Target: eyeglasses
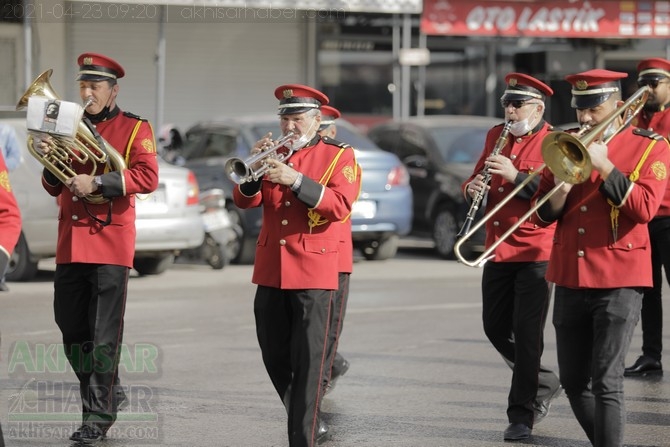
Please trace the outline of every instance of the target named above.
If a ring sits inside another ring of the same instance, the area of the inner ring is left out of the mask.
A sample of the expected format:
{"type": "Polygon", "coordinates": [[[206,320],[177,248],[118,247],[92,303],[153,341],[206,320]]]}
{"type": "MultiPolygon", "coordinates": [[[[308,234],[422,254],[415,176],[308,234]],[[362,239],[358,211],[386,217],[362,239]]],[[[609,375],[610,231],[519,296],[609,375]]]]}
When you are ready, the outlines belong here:
{"type": "Polygon", "coordinates": [[[508,108],[511,104],[514,109],[519,109],[527,105],[531,105],[535,104],[535,105],[539,104],[537,102],[533,102],[520,100],[501,100],[501,104],[503,108],[508,108]]]}
{"type": "Polygon", "coordinates": [[[644,79],[637,82],[639,87],[648,86],[653,89],[657,88],[659,84],[663,84],[668,82],[663,80],[659,80],[655,79],[649,80],[644,79]]]}

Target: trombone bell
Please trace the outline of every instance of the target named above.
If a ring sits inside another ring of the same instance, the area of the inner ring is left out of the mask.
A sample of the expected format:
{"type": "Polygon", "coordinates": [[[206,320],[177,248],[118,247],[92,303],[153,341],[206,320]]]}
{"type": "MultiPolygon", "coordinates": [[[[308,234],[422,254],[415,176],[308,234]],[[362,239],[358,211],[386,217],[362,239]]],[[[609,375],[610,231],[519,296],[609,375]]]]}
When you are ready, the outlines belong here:
{"type": "Polygon", "coordinates": [[[555,177],[569,184],[578,184],[587,180],[591,176],[592,166],[590,157],[584,144],[577,138],[572,135],[565,132],[552,132],[542,141],[542,155],[546,165],[551,171],[555,177]]]}

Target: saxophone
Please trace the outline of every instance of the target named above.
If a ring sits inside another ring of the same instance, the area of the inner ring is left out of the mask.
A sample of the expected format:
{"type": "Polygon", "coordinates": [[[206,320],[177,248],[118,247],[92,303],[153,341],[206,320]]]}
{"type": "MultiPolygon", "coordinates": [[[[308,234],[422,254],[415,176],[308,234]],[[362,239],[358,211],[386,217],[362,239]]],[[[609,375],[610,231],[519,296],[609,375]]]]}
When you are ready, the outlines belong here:
{"type": "MultiPolygon", "coordinates": [[[[465,220],[461,229],[457,235],[459,238],[468,235],[476,214],[480,207],[481,203],[486,195],[486,189],[485,187],[478,191],[471,204],[465,220]]],[[[508,141],[508,137],[511,126],[514,122],[507,121],[502,130],[490,155],[499,155],[506,145],[508,141]]],[[[490,182],[492,176],[488,167],[486,167],[482,173],[484,177],[483,181],[486,187],[490,182]]]]}

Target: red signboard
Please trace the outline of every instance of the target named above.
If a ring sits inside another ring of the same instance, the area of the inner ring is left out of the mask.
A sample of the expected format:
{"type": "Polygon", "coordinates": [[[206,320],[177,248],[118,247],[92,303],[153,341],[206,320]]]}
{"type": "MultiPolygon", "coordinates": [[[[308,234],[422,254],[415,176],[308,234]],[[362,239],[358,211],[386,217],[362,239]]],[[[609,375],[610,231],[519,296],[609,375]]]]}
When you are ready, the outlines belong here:
{"type": "Polygon", "coordinates": [[[429,35],[494,36],[519,37],[523,36],[544,37],[606,38],[670,38],[670,1],[646,1],[642,0],[600,1],[567,0],[537,1],[442,0],[424,0],[424,9],[421,21],[421,30],[429,35]]]}

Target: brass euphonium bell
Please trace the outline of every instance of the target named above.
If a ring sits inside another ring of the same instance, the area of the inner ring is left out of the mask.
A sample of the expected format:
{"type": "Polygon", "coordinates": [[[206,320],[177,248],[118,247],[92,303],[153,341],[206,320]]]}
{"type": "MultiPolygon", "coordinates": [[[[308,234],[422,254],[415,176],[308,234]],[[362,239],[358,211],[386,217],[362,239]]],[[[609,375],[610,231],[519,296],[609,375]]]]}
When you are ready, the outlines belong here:
{"type": "MultiPolygon", "coordinates": [[[[76,163],[83,165],[89,162],[92,166],[88,174],[92,176],[96,175],[100,164],[107,164],[109,171],[121,171],[126,169],[125,161],[119,152],[100,136],[101,146],[93,131],[81,120],[74,139],[50,135],[49,152],[45,154],[35,149],[33,144],[34,138],[29,132],[27,140],[27,146],[30,153],[35,158],[63,183],[83,172],[76,172],[72,165],[76,163]]],[[[30,96],[36,96],[56,100],[60,99],[50,84],[50,80],[53,70],[49,69],[36,78],[19,100],[16,106],[16,110],[26,109],[30,96]]],[[[97,204],[109,201],[100,194],[91,194],[84,197],[86,201],[97,204]]]]}

